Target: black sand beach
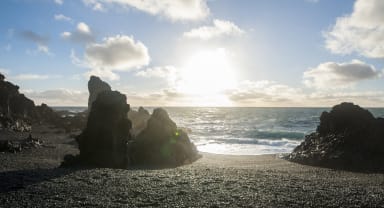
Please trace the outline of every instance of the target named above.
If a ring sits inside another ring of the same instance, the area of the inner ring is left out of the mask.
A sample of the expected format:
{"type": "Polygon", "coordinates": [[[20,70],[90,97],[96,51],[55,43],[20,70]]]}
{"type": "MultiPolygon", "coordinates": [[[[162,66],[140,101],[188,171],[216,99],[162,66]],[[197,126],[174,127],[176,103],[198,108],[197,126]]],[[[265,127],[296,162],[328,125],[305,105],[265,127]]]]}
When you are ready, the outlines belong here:
{"type": "Polygon", "coordinates": [[[245,156],[216,155],[203,153],[203,157],[193,164],[171,169],[112,169],[102,168],[90,169],[58,168],[65,154],[76,154],[78,150],[75,146],[74,139],[59,130],[40,126],[33,128],[33,136],[40,138],[44,142],[42,147],[27,149],[19,153],[0,153],[0,207],[384,207],[384,174],[378,173],[360,173],[328,169],[301,165],[284,160],[277,155],[245,156]]]}

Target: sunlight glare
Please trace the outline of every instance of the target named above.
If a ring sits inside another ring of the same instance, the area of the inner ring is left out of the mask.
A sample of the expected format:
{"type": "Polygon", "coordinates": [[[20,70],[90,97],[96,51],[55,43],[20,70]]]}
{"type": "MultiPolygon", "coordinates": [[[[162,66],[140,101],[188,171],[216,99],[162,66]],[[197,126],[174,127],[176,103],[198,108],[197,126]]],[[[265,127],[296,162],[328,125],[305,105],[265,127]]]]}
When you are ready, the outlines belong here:
{"type": "Polygon", "coordinates": [[[188,94],[205,96],[203,95],[219,95],[224,93],[225,91],[234,87],[236,82],[235,75],[230,58],[228,53],[225,49],[222,48],[211,51],[202,51],[195,54],[190,57],[182,71],[181,78],[178,88],[180,91],[188,94]]]}

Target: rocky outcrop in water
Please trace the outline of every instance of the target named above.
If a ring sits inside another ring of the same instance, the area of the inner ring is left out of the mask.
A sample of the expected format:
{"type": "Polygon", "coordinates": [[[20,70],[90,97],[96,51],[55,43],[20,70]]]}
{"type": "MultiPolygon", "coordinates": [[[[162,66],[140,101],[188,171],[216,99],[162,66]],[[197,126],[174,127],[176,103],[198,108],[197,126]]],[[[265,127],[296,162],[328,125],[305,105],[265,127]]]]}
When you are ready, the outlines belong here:
{"type": "Polygon", "coordinates": [[[293,151],[288,157],[292,161],[313,165],[327,166],[330,167],[358,169],[379,169],[384,170],[384,118],[375,118],[369,111],[351,103],[343,103],[334,106],[330,112],[322,112],[320,119],[320,123],[315,133],[306,136],[304,141],[297,147],[293,151]]]}
{"type": "Polygon", "coordinates": [[[98,77],[96,76],[91,76],[89,81],[88,82],[89,99],[88,100],[88,108],[90,111],[92,103],[95,101],[99,93],[105,91],[111,91],[111,88],[109,84],[103,81],[98,77]]]}
{"type": "Polygon", "coordinates": [[[131,146],[130,150],[131,160],[133,164],[141,166],[177,166],[193,162],[200,157],[194,144],[190,140],[186,132],[181,129],[177,128],[177,126],[170,118],[167,112],[161,108],[156,108],[147,123],[147,127],[138,134],[131,146]]]}
{"type": "Polygon", "coordinates": [[[126,96],[116,91],[105,91],[98,94],[97,98],[93,103],[89,115],[87,125],[83,132],[76,138],[79,145],[80,154],[79,158],[81,163],[93,166],[101,167],[122,168],[126,168],[129,164],[129,156],[127,150],[127,144],[130,139],[131,141],[130,130],[132,125],[130,121],[127,117],[127,114],[130,108],[126,101],[126,96]]]}

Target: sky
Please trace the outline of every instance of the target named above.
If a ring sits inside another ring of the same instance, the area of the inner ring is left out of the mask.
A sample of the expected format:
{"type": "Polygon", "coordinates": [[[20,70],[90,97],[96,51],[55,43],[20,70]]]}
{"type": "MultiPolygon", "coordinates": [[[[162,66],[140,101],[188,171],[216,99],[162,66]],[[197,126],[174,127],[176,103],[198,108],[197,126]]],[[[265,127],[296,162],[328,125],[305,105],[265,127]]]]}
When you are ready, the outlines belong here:
{"type": "Polygon", "coordinates": [[[110,84],[112,88],[126,94],[128,103],[132,106],[192,106],[277,107],[329,107],[344,101],[351,102],[367,107],[384,107],[384,1],[380,0],[1,0],[0,5],[0,72],[10,81],[20,86],[20,91],[38,104],[43,103],[53,106],[86,106],[88,98],[87,83],[90,75],[96,75],[110,84]]]}

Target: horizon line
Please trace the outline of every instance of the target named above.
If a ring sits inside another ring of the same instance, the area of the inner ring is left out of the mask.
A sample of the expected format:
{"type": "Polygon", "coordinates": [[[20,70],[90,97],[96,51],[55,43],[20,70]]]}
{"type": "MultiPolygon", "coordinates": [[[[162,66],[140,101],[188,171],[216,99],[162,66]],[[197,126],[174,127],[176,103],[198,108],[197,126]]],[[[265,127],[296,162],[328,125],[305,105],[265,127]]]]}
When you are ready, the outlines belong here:
{"type": "MultiPolygon", "coordinates": [[[[167,108],[331,108],[336,105],[330,106],[171,106],[165,106],[167,105],[161,106],[151,106],[139,105],[137,106],[129,106],[132,108],[137,108],[141,107],[146,108],[160,108],[158,107],[167,108]]],[[[88,108],[88,106],[61,106],[51,105],[53,106],[47,105],[50,107],[55,108],[64,107],[68,108],[69,107],[84,108],[88,108]]],[[[374,106],[376,107],[368,106],[362,106],[358,105],[361,107],[366,108],[384,108],[384,106],[378,106],[380,107],[374,106]]]]}

